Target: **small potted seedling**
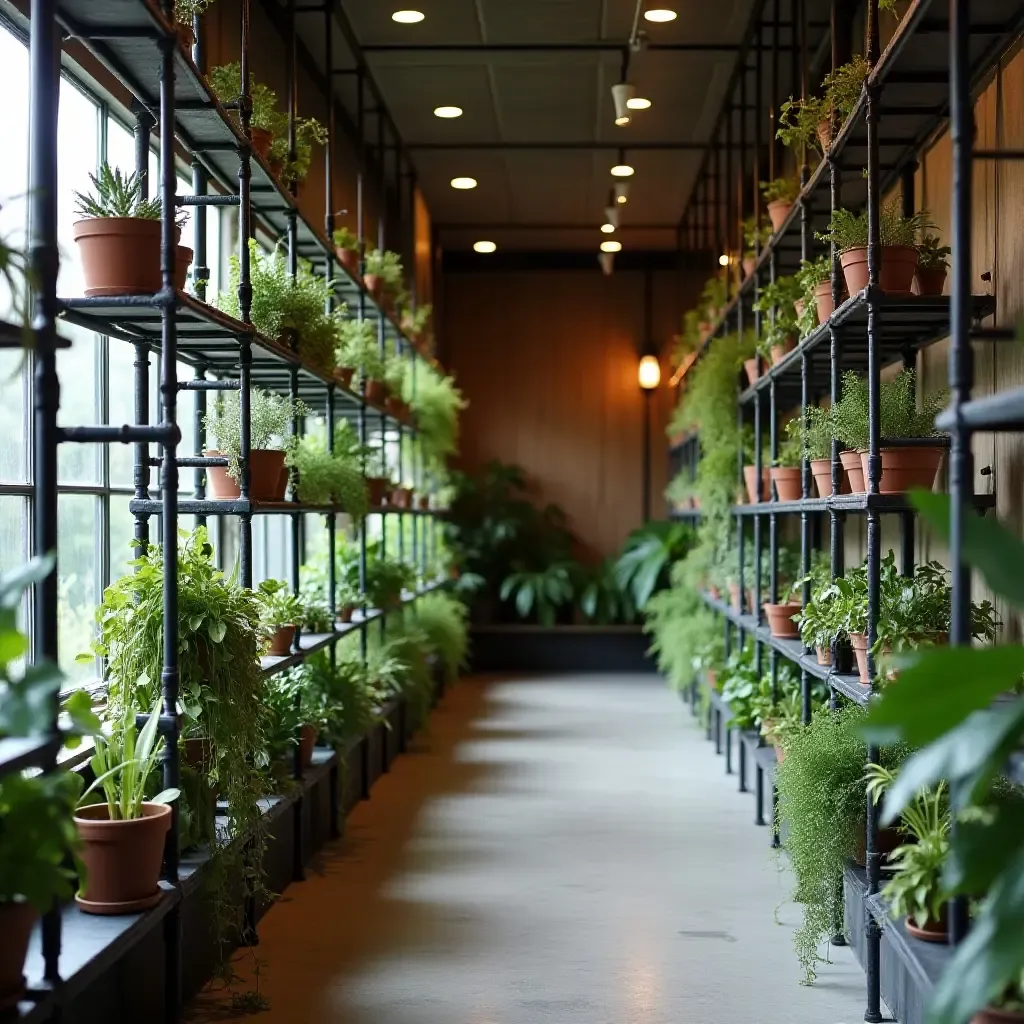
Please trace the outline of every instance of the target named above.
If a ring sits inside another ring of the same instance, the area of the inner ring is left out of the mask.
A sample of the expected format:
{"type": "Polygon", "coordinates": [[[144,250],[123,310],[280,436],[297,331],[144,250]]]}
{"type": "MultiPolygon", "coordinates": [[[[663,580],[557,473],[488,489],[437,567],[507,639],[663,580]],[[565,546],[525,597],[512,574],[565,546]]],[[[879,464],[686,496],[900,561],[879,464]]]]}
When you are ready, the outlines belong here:
{"type": "Polygon", "coordinates": [[[802,496],[802,462],[803,458],[800,417],[795,417],[785,425],[786,439],[779,446],[777,455],[770,470],[770,479],[774,485],[778,501],[799,501],[802,496]]]}
{"type": "Polygon", "coordinates": [[[271,643],[268,654],[272,656],[286,656],[290,654],[298,625],[303,621],[303,603],[290,592],[288,586],[284,581],[273,579],[263,580],[258,586],[257,594],[262,610],[261,620],[271,633],[271,643]]]}
{"type": "Polygon", "coordinates": [[[922,296],[942,296],[949,263],[950,247],[940,245],[940,240],[937,235],[925,234],[918,244],[918,264],[915,275],[914,286],[916,293],[922,296]]]}
{"type": "MultiPolygon", "coordinates": [[[[277,109],[278,99],[276,93],[266,85],[250,80],[251,113],[249,120],[249,131],[253,151],[264,161],[269,160],[272,143],[287,132],[287,115],[277,109]]],[[[236,102],[241,94],[241,66],[238,61],[212,68],[207,76],[211,88],[218,100],[223,104],[236,102]]]]}
{"type": "Polygon", "coordinates": [[[360,248],[359,236],[345,227],[334,230],[332,238],[335,248],[335,253],[339,261],[352,277],[358,279],[359,272],[360,248]]]}
{"type": "Polygon", "coordinates": [[[294,158],[291,153],[288,133],[282,133],[273,139],[268,154],[268,163],[273,174],[283,183],[292,187],[297,196],[298,187],[307,177],[312,162],[312,149],[314,145],[325,146],[328,140],[327,129],[316,118],[297,117],[295,121],[294,150],[294,158]]]}
{"type": "Polygon", "coordinates": [[[174,10],[175,26],[180,44],[183,50],[190,53],[195,43],[195,37],[193,29],[193,19],[201,16],[215,0],[174,0],[174,10]]]}
{"type": "Polygon", "coordinates": [[[767,208],[773,231],[778,232],[785,222],[800,193],[799,181],[795,178],[780,177],[766,183],[762,183],[762,193],[767,203],[767,208]]]}
{"type": "Polygon", "coordinates": [[[336,598],[337,618],[340,623],[351,623],[355,609],[361,604],[362,596],[356,581],[344,577],[336,583],[336,598]]]}

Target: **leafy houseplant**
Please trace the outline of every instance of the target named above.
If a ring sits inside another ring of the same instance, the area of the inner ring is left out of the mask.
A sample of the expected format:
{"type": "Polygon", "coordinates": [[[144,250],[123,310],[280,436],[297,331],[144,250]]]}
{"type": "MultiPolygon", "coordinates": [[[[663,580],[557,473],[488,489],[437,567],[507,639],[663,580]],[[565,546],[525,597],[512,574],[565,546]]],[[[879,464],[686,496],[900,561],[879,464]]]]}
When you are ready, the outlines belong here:
{"type": "Polygon", "coordinates": [[[315,118],[295,117],[295,137],[294,158],[291,154],[287,132],[273,139],[268,154],[268,161],[280,180],[289,185],[297,185],[304,181],[310,169],[313,145],[325,146],[329,138],[326,128],[315,118]]]}
{"type": "Polygon", "coordinates": [[[174,0],[173,9],[175,24],[180,44],[187,52],[195,45],[195,38],[193,30],[193,19],[201,17],[215,0],[174,0]]]}
{"type": "Polygon", "coordinates": [[[262,581],[258,586],[256,592],[261,607],[261,619],[272,635],[271,643],[268,653],[274,656],[286,656],[290,653],[297,626],[302,625],[303,613],[302,601],[290,593],[288,584],[281,580],[270,579],[262,581]]]}
{"type": "MultiPolygon", "coordinates": [[[[250,448],[249,459],[250,481],[250,499],[269,501],[283,501],[287,482],[285,467],[285,438],[289,431],[294,417],[307,415],[308,411],[304,404],[258,388],[250,390],[250,448]]],[[[217,448],[206,451],[207,456],[225,456],[228,460],[227,468],[213,467],[207,470],[212,498],[219,500],[239,498],[241,491],[241,414],[240,395],[236,392],[220,392],[205,418],[205,429],[216,440],[217,448]]]]}
{"type": "Polygon", "coordinates": [[[603,625],[634,622],[637,612],[630,592],[621,586],[616,574],[616,561],[607,559],[592,569],[580,567],[575,588],[578,595],[578,608],[588,623],[603,625]]]}
{"type": "Polygon", "coordinates": [[[371,560],[367,569],[366,582],[366,598],[372,607],[387,611],[401,606],[403,591],[415,584],[416,579],[414,570],[407,564],[397,559],[390,559],[378,555],[371,560]]]}
{"type": "Polygon", "coordinates": [[[373,297],[379,301],[386,303],[397,298],[402,279],[402,265],[399,255],[389,250],[371,249],[366,252],[365,261],[364,284],[373,297]]]}
{"type": "MultiPolygon", "coordinates": [[[[941,390],[923,399],[920,410],[917,405],[915,371],[905,368],[889,380],[881,383],[879,398],[880,406],[880,436],[885,439],[916,439],[943,436],[934,427],[935,418],[946,404],[949,392],[941,390]]],[[[903,493],[912,487],[932,488],[944,450],[940,447],[903,447],[896,443],[881,447],[882,474],[879,483],[879,494],[903,493]]],[[[862,491],[867,482],[868,416],[868,383],[852,370],[843,374],[841,397],[832,414],[833,435],[846,448],[861,452],[862,491]]]]}
{"type": "MultiPolygon", "coordinates": [[[[901,197],[895,196],[883,205],[879,213],[881,254],[878,285],[885,293],[896,295],[910,295],[919,257],[917,236],[931,226],[927,212],[920,212],[908,217],[903,215],[901,197]]],[[[868,236],[868,217],[866,209],[858,214],[841,208],[833,211],[828,229],[817,236],[821,241],[833,244],[839,253],[848,291],[851,296],[858,294],[869,284],[867,258],[868,236]]]]}
{"type": "Polygon", "coordinates": [[[459,436],[459,415],[468,405],[453,377],[440,374],[430,366],[418,366],[414,392],[408,384],[404,395],[415,415],[416,425],[421,443],[421,450],[429,470],[438,473],[443,471],[449,458],[458,452],[459,436]]]}
{"type": "MultiPolygon", "coordinates": [[[[278,97],[274,91],[262,83],[250,81],[251,112],[249,122],[253,150],[264,160],[268,160],[274,139],[287,133],[287,115],[278,110],[278,97]]],[[[242,86],[240,61],[212,68],[206,75],[215,97],[223,104],[233,103],[241,94],[242,86]]]]}
{"type": "Polygon", "coordinates": [[[779,178],[761,184],[762,194],[767,202],[767,208],[770,220],[774,231],[779,231],[800,194],[800,185],[797,178],[779,178]]]}
{"type": "Polygon", "coordinates": [[[360,240],[358,235],[343,226],[333,232],[332,239],[338,260],[353,277],[357,277],[359,273],[360,249],[360,240]]]}
{"type": "Polygon", "coordinates": [[[572,577],[572,562],[557,562],[538,570],[522,570],[514,572],[503,580],[499,594],[503,601],[513,600],[517,612],[520,618],[526,619],[535,614],[541,626],[554,627],[559,611],[571,603],[574,591],[572,577]]]}
{"type": "Polygon", "coordinates": [[[110,729],[95,735],[95,752],[90,763],[96,779],[83,794],[83,802],[96,790],[103,791],[104,801],[97,803],[80,803],[74,818],[82,843],[81,858],[86,870],[86,880],[76,899],[83,912],[103,914],[136,912],[156,904],[163,896],[158,884],[165,837],[171,823],[171,804],[179,795],[178,789],[166,789],[147,799],[148,780],[161,754],[163,740],[157,736],[161,706],[159,698],[151,705],[145,726],[137,733],[134,708],[124,707],[114,715],[110,729]]]}
{"type": "Polygon", "coordinates": [[[642,612],[653,593],[668,584],[668,574],[672,563],[685,555],[693,543],[692,530],[687,524],[653,521],[631,532],[614,564],[615,577],[620,589],[629,595],[635,608],[642,612]]]}
{"type": "Polygon", "coordinates": [[[812,261],[802,260],[800,269],[796,275],[803,308],[798,317],[799,334],[804,337],[811,333],[818,324],[825,324],[834,310],[831,281],[832,261],[828,254],[824,254],[812,261]]]}
{"type": "Polygon", "coordinates": [[[360,450],[346,451],[336,443],[334,452],[328,452],[323,441],[310,435],[290,440],[285,461],[293,472],[293,485],[301,502],[312,505],[336,506],[357,521],[365,516],[369,507],[369,494],[360,463],[360,450]]]}
{"type": "Polygon", "coordinates": [[[753,216],[744,220],[742,225],[744,245],[742,256],[742,268],[744,276],[748,277],[753,273],[754,263],[765,244],[770,239],[772,232],[766,225],[759,225],[753,216]]]}
{"type": "Polygon", "coordinates": [[[763,286],[760,290],[754,309],[768,315],[762,325],[763,333],[759,350],[766,359],[770,358],[773,364],[780,362],[788,352],[795,348],[798,331],[798,309],[796,304],[803,300],[803,291],[795,276],[783,276],[763,286]]]}
{"type": "Polygon", "coordinates": [[[769,477],[774,485],[778,501],[794,501],[802,498],[802,473],[803,457],[802,419],[798,416],[790,420],[784,427],[785,439],[778,445],[778,453],[772,464],[769,477]]]}
{"type": "MultiPolygon", "coordinates": [[[[155,294],[162,289],[161,258],[161,203],[159,199],[143,199],[142,182],[137,173],[126,174],[104,162],[96,175],[90,174],[92,187],[88,193],[75,193],[77,219],[72,226],[73,236],[79,248],[88,296],[109,296],[133,294],[155,294]]],[[[192,252],[187,247],[177,246],[175,287],[183,290],[192,252]]]]}
{"type": "Polygon", "coordinates": [[[341,326],[336,356],[338,363],[354,373],[362,384],[367,399],[377,405],[383,405],[386,398],[386,389],[384,384],[385,358],[380,347],[377,325],[367,320],[347,320],[341,326]]]}
{"type": "Polygon", "coordinates": [[[448,681],[454,681],[465,664],[469,646],[466,605],[460,600],[442,591],[425,595],[417,601],[415,610],[416,622],[425,635],[432,650],[438,657],[442,669],[448,681]]]}
{"type": "Polygon", "coordinates": [[[926,232],[918,244],[918,265],[915,278],[918,294],[925,296],[942,295],[951,252],[950,247],[941,245],[938,236],[926,232]]]}

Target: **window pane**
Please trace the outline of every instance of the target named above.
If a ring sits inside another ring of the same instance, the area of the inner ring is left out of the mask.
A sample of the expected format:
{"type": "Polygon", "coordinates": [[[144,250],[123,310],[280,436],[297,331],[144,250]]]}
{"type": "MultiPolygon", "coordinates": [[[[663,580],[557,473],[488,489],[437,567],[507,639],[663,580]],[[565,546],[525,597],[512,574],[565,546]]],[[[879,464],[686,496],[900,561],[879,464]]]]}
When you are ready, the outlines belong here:
{"type": "Polygon", "coordinates": [[[72,225],[77,218],[74,191],[87,192],[91,187],[89,174],[95,172],[99,164],[98,139],[98,106],[65,80],[61,80],[58,126],[58,237],[61,255],[58,292],[62,295],[83,295],[84,283],[78,249],[72,237],[72,225]]]}
{"type": "Polygon", "coordinates": [[[95,664],[76,664],[75,657],[87,650],[94,633],[93,627],[95,607],[99,598],[97,575],[98,554],[97,547],[97,521],[98,499],[92,496],[64,494],[58,497],[59,573],[59,637],[60,665],[70,680],[83,682],[98,677],[99,671],[95,664]]]}
{"type": "Polygon", "coordinates": [[[25,412],[25,390],[29,382],[28,369],[30,360],[24,353],[7,350],[0,352],[0,480],[7,482],[26,482],[28,478],[27,467],[27,442],[25,412]]]}
{"type": "MultiPolygon", "coordinates": [[[[109,382],[109,422],[114,425],[135,424],[134,391],[134,366],[135,346],[111,337],[108,350],[109,382]]],[[[110,445],[109,457],[111,486],[134,488],[134,445],[110,445]]],[[[155,374],[157,360],[155,355],[151,353],[149,374],[155,374]]],[[[154,477],[150,474],[151,486],[154,477]]]]}
{"type": "MultiPolygon", "coordinates": [[[[63,324],[61,334],[72,339],[72,346],[57,353],[57,366],[60,383],[60,406],[57,420],[61,426],[93,425],[100,422],[98,386],[99,360],[99,337],[93,333],[69,324],[63,324]]],[[[101,445],[63,444],[58,449],[58,479],[64,483],[100,483],[101,445]]]]}
{"type": "Polygon", "coordinates": [[[28,535],[27,517],[28,511],[28,503],[26,499],[15,496],[5,495],[0,497],[0,573],[8,572],[24,563],[28,557],[27,543],[28,535]]]}
{"type": "Polygon", "coordinates": [[[135,520],[129,510],[130,495],[112,495],[110,499],[110,527],[109,564],[107,568],[107,582],[114,580],[131,571],[127,563],[135,557],[135,550],[130,544],[135,534],[135,520]]]}

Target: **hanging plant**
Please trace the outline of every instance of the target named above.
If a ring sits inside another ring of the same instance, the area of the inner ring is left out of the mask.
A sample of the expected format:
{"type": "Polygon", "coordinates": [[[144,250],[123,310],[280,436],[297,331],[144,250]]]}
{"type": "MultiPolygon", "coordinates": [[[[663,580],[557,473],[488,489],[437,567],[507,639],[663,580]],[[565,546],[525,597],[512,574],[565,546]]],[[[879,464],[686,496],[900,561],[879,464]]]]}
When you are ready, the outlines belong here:
{"type": "Polygon", "coordinates": [[[291,158],[287,122],[285,117],[284,133],[275,137],[271,145],[268,156],[269,163],[281,181],[289,185],[296,185],[304,181],[307,176],[311,165],[313,145],[325,146],[328,141],[327,129],[315,118],[295,117],[295,157],[291,158]]]}
{"type": "MultiPolygon", "coordinates": [[[[269,158],[271,146],[274,139],[287,134],[287,115],[278,110],[278,96],[272,89],[262,83],[253,80],[250,74],[250,92],[251,112],[249,122],[253,150],[265,160],[269,158]]],[[[207,74],[207,79],[214,94],[220,103],[225,105],[237,101],[242,92],[241,65],[238,61],[212,68],[207,74]]],[[[236,124],[240,124],[236,110],[229,113],[236,124]]]]}

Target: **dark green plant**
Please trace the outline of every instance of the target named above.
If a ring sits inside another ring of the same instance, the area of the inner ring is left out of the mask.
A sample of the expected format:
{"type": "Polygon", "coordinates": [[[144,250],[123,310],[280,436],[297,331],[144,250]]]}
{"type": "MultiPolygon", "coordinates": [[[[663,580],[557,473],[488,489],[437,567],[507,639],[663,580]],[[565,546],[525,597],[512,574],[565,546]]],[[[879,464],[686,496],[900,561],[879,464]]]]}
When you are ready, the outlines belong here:
{"type": "MultiPolygon", "coordinates": [[[[883,205],[879,213],[881,246],[902,246],[917,247],[919,234],[933,226],[926,210],[907,217],[902,214],[902,198],[895,196],[883,205]]],[[[856,248],[866,248],[868,244],[868,217],[866,209],[859,213],[840,208],[833,211],[828,229],[815,235],[821,242],[834,244],[838,252],[856,248]]]]}
{"type": "MultiPolygon", "coordinates": [[[[250,94],[251,104],[250,127],[269,131],[274,138],[287,134],[288,115],[278,110],[278,98],[275,92],[265,84],[254,81],[250,74],[250,94]]],[[[210,69],[206,76],[215,97],[223,104],[233,103],[241,96],[241,65],[237,61],[210,69]]],[[[230,115],[237,120],[237,113],[233,110],[230,115]]]]}
{"type": "MultiPolygon", "coordinates": [[[[264,696],[264,704],[266,711],[266,739],[271,766],[291,757],[298,743],[301,727],[305,724],[319,725],[317,710],[306,707],[303,697],[307,682],[308,669],[304,664],[271,677],[268,681],[264,696]]],[[[289,763],[284,766],[287,774],[289,763]]]]}
{"type": "Polygon", "coordinates": [[[923,269],[948,269],[951,250],[949,246],[940,245],[940,240],[938,236],[926,233],[921,239],[917,246],[919,267],[923,269]]]}
{"type": "Polygon", "coordinates": [[[802,416],[796,416],[789,420],[783,427],[782,432],[785,436],[779,444],[777,457],[772,461],[772,465],[777,467],[796,468],[801,466],[804,458],[803,421],[802,416]]]}
{"type": "Polygon", "coordinates": [[[308,174],[311,164],[313,145],[325,146],[328,140],[327,129],[315,118],[295,117],[295,146],[293,159],[290,151],[287,131],[273,140],[269,153],[270,162],[281,165],[280,179],[288,184],[304,181],[308,174]]]}
{"type": "Polygon", "coordinates": [[[788,148],[800,154],[809,146],[820,150],[821,146],[817,131],[818,125],[829,116],[829,107],[826,99],[812,96],[803,99],[790,96],[779,106],[777,137],[788,148]]]}
{"type": "Polygon", "coordinates": [[[442,591],[425,595],[417,600],[415,610],[417,624],[425,635],[430,648],[439,660],[446,678],[450,682],[455,681],[467,662],[469,643],[467,619],[468,611],[464,602],[442,591]]]}
{"type": "Polygon", "coordinates": [[[581,569],[576,587],[580,610],[589,623],[603,625],[634,622],[637,612],[630,591],[622,586],[618,577],[616,560],[607,559],[589,571],[581,569]]]}
{"type": "Polygon", "coordinates": [[[825,98],[825,114],[834,113],[836,122],[841,125],[855,108],[863,91],[863,84],[871,68],[864,55],[855,55],[852,60],[830,72],[823,80],[823,86],[825,98]]]}
{"type": "Polygon", "coordinates": [[[668,572],[672,563],[685,555],[693,543],[693,531],[687,524],[665,521],[651,521],[631,532],[615,562],[614,571],[620,589],[629,594],[635,609],[643,611],[653,592],[668,584],[668,572]]]}
{"type": "Polygon", "coordinates": [[[142,179],[137,173],[122,174],[119,168],[112,168],[104,161],[96,175],[88,174],[93,187],[88,193],[74,192],[77,216],[88,219],[113,218],[129,218],[149,220],[160,220],[162,205],[160,199],[144,199],[142,195],[142,179]]]}
{"type": "Polygon", "coordinates": [[[514,601],[514,606],[520,618],[526,619],[535,614],[540,624],[547,627],[554,626],[558,612],[562,608],[571,603],[574,594],[573,581],[574,564],[570,562],[558,562],[537,570],[522,569],[514,572],[502,581],[500,593],[502,601],[514,601]]]}
{"type": "Polygon", "coordinates": [[[381,556],[375,553],[367,568],[366,597],[372,607],[387,610],[398,606],[401,601],[403,590],[412,588],[416,581],[415,572],[409,565],[401,561],[381,556]]]}
{"type": "Polygon", "coordinates": [[[268,579],[261,582],[255,590],[261,609],[261,622],[273,629],[286,625],[301,625],[303,620],[303,606],[301,600],[292,594],[287,583],[282,580],[268,579]]]}

